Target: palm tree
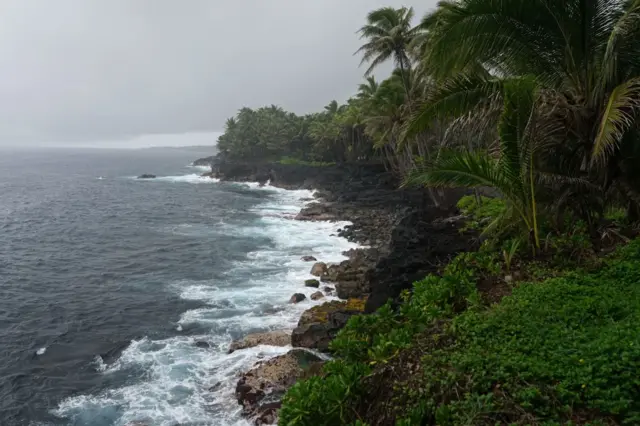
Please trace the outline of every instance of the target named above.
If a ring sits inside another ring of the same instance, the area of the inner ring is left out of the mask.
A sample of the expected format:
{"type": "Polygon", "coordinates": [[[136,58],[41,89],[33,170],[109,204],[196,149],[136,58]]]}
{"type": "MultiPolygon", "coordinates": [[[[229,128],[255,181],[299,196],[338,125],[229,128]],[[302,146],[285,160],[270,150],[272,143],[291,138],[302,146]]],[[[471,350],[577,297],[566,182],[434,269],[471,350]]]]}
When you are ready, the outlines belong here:
{"type": "Polygon", "coordinates": [[[379,85],[374,76],[370,76],[366,78],[366,83],[359,84],[357,98],[363,101],[366,101],[372,98],[375,94],[379,87],[379,85]]]}
{"type": "Polygon", "coordinates": [[[358,31],[362,39],[367,39],[366,43],[357,50],[356,54],[363,53],[361,64],[370,63],[369,68],[365,71],[365,76],[369,76],[375,68],[389,59],[393,59],[395,66],[401,70],[405,84],[405,90],[408,94],[406,71],[411,70],[411,62],[408,55],[408,50],[413,38],[422,27],[411,27],[414,14],[413,8],[402,7],[397,9],[390,7],[383,7],[370,12],[367,17],[367,23],[358,31]]]}
{"type": "Polygon", "coordinates": [[[439,8],[424,20],[429,26],[424,59],[433,77],[441,83],[439,88],[430,94],[414,116],[406,136],[414,135],[428,128],[436,118],[455,117],[499,99],[506,82],[527,75],[533,76],[542,94],[537,98],[548,126],[563,127],[567,130],[558,143],[543,152],[546,166],[553,166],[552,172],[565,174],[565,182],[577,179],[597,184],[603,194],[615,194],[638,206],[640,201],[640,173],[636,165],[640,162],[640,126],[637,119],[640,112],[640,0],[462,0],[440,2],[439,8]],[[490,75],[479,76],[477,69],[490,70],[490,75]]]}
{"type": "Polygon", "coordinates": [[[530,78],[511,80],[503,86],[504,105],[499,125],[500,149],[497,158],[487,151],[454,151],[442,154],[434,162],[411,172],[405,181],[404,185],[416,185],[475,188],[485,186],[491,187],[498,191],[507,202],[507,208],[503,215],[487,226],[485,233],[502,231],[518,223],[522,223],[530,234],[532,242],[536,249],[540,249],[540,243],[536,197],[537,175],[534,162],[536,149],[540,147],[540,137],[543,132],[538,127],[538,113],[535,108],[538,95],[536,83],[530,78]]]}
{"type": "Polygon", "coordinates": [[[332,100],[329,104],[324,107],[325,112],[330,116],[334,115],[338,112],[339,106],[336,100],[332,100]]]}

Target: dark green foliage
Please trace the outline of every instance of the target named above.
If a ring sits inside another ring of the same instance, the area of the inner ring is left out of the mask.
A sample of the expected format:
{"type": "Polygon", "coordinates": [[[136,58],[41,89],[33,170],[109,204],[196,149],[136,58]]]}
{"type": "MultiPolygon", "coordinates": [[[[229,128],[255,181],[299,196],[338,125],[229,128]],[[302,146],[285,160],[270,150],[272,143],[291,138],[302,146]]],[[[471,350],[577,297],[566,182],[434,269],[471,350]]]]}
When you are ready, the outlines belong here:
{"type": "Polygon", "coordinates": [[[415,284],[412,294],[396,313],[387,306],[374,315],[352,318],[331,346],[340,360],[328,363],[325,377],[299,383],[287,394],[281,414],[281,425],[329,425],[352,424],[357,420],[377,424],[366,414],[376,406],[368,407],[367,377],[374,378],[406,352],[422,353],[421,376],[411,378],[414,387],[395,386],[393,377],[385,376],[384,388],[393,388],[394,412],[398,412],[397,425],[451,425],[539,424],[544,425],[589,424],[640,424],[640,332],[640,239],[621,249],[596,272],[572,272],[538,283],[523,283],[498,304],[486,309],[480,305],[474,283],[477,276],[494,268],[495,258],[485,253],[468,253],[455,258],[441,277],[430,276],[415,284]],[[420,351],[424,334],[437,322],[441,331],[430,338],[451,339],[451,344],[420,351]]]}
{"type": "Polygon", "coordinates": [[[430,415],[440,414],[448,420],[439,424],[490,424],[501,419],[521,422],[524,418],[561,422],[589,413],[596,417],[617,419],[627,424],[637,424],[640,420],[640,378],[637,374],[640,363],[640,334],[637,327],[640,316],[640,243],[635,242],[621,253],[622,259],[610,261],[602,271],[591,274],[571,274],[543,282],[522,285],[493,309],[483,312],[468,312],[455,319],[453,325],[458,343],[456,348],[428,355],[423,362],[434,367],[427,373],[426,382],[439,384],[440,390],[434,389],[434,400],[451,401],[439,404],[438,410],[430,415]],[[453,387],[464,390],[459,396],[445,395],[453,387]]]}
{"type": "Polygon", "coordinates": [[[332,166],[336,164],[335,162],[309,161],[307,161],[291,157],[284,157],[277,162],[285,165],[301,165],[313,167],[325,167],[332,166]]]}
{"type": "Polygon", "coordinates": [[[415,284],[413,296],[405,295],[406,301],[399,311],[393,311],[388,304],[373,314],[352,317],[346,326],[331,343],[331,348],[338,360],[325,364],[325,377],[317,377],[297,383],[286,395],[280,415],[280,425],[341,425],[356,421],[354,410],[359,402],[359,396],[365,392],[363,379],[376,365],[385,365],[401,351],[411,346],[414,336],[437,319],[447,317],[479,300],[472,279],[475,267],[468,268],[463,265],[476,259],[473,254],[464,254],[451,264],[442,278],[430,276],[415,284]]]}
{"type": "Polygon", "coordinates": [[[368,374],[370,370],[364,363],[350,363],[342,361],[334,361],[327,364],[324,369],[324,376],[317,376],[307,380],[296,383],[286,394],[280,414],[279,425],[296,426],[337,425],[350,424],[353,413],[350,409],[350,402],[358,399],[362,392],[361,379],[368,374]]]}
{"type": "Polygon", "coordinates": [[[503,214],[506,208],[505,200],[498,198],[494,198],[482,196],[468,195],[461,198],[457,204],[458,209],[465,215],[471,217],[467,224],[466,229],[472,229],[481,231],[493,220],[503,214]]]}

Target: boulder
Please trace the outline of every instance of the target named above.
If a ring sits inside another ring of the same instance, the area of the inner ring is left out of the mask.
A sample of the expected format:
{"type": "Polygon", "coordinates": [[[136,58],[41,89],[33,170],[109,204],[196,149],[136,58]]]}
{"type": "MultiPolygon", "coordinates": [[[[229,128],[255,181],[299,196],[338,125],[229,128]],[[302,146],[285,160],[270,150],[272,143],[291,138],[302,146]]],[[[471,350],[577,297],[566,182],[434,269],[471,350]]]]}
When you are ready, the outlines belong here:
{"type": "Polygon", "coordinates": [[[235,341],[231,343],[228,353],[231,353],[238,350],[254,347],[260,345],[282,346],[286,346],[290,344],[291,340],[290,334],[284,331],[272,331],[270,332],[258,333],[250,334],[240,340],[235,341]]]}
{"type": "Polygon", "coordinates": [[[303,313],[298,323],[298,327],[292,332],[291,339],[292,346],[297,347],[302,347],[310,349],[316,349],[320,351],[328,351],[329,343],[346,323],[351,316],[361,314],[364,309],[366,301],[365,299],[351,299],[347,301],[332,301],[312,307],[303,313]]]}
{"type": "Polygon", "coordinates": [[[195,346],[202,349],[206,349],[210,348],[210,344],[208,342],[204,341],[197,341],[195,344],[195,346]]]}
{"type": "Polygon", "coordinates": [[[320,291],[317,291],[310,296],[311,300],[315,300],[313,301],[319,300],[323,298],[324,298],[324,294],[320,291]]]}
{"type": "Polygon", "coordinates": [[[336,292],[338,297],[342,299],[356,298],[362,296],[363,292],[361,288],[360,282],[356,281],[341,281],[336,284],[336,292]]]}
{"type": "Polygon", "coordinates": [[[328,314],[331,312],[346,309],[347,303],[346,301],[335,301],[335,300],[311,307],[304,312],[301,316],[298,323],[298,327],[312,323],[324,323],[328,322],[328,314]]]}
{"type": "Polygon", "coordinates": [[[308,255],[304,256],[300,259],[306,262],[317,261],[317,259],[315,257],[308,255]]]}
{"type": "Polygon", "coordinates": [[[334,289],[332,287],[326,286],[321,289],[324,291],[325,295],[333,295],[334,291],[334,289]]]}
{"type": "Polygon", "coordinates": [[[275,424],[279,407],[277,403],[288,389],[299,379],[305,376],[322,361],[319,357],[308,351],[299,349],[295,349],[287,353],[258,364],[250,371],[242,375],[237,384],[235,394],[239,404],[243,405],[243,414],[253,420],[255,424],[275,424]]]}
{"type": "Polygon", "coordinates": [[[281,407],[282,403],[281,401],[274,401],[276,402],[265,403],[260,405],[254,418],[254,423],[256,426],[269,425],[274,425],[278,423],[278,412],[281,407]]]}
{"type": "Polygon", "coordinates": [[[318,280],[314,279],[307,279],[309,280],[305,280],[305,286],[308,287],[319,288],[320,283],[318,280]]]}
{"type": "Polygon", "coordinates": [[[300,293],[296,293],[290,298],[289,303],[295,304],[301,302],[306,299],[306,296],[304,294],[300,293]]]}
{"type": "Polygon", "coordinates": [[[333,337],[332,329],[325,324],[319,323],[310,323],[294,329],[292,333],[291,340],[292,346],[312,349],[316,349],[320,351],[328,351],[329,345],[333,337]]]}
{"type": "Polygon", "coordinates": [[[150,174],[143,174],[137,177],[139,179],[151,179],[156,178],[156,175],[150,174]]]}
{"type": "Polygon", "coordinates": [[[326,275],[327,271],[327,267],[326,263],[322,262],[316,262],[312,267],[310,273],[312,275],[319,277],[326,275]]]}

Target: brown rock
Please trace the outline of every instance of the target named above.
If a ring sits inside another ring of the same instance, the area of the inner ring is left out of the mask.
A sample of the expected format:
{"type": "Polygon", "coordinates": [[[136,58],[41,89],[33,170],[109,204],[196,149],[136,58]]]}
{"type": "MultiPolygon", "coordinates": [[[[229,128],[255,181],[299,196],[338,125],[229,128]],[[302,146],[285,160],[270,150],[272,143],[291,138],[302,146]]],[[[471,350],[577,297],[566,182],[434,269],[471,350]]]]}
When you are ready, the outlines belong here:
{"type": "Polygon", "coordinates": [[[293,347],[300,347],[312,349],[316,349],[322,351],[327,351],[330,343],[333,337],[332,330],[326,323],[312,323],[296,328],[292,333],[291,340],[293,347]]]}
{"type": "Polygon", "coordinates": [[[322,262],[316,262],[312,267],[310,273],[312,275],[319,277],[326,275],[327,271],[327,267],[326,263],[322,262]]]}
{"type": "Polygon", "coordinates": [[[299,349],[295,349],[285,354],[261,363],[248,372],[242,375],[236,386],[236,398],[243,407],[243,414],[253,419],[256,424],[273,424],[277,419],[277,412],[279,405],[273,401],[279,401],[289,387],[293,385],[298,379],[306,375],[309,370],[317,364],[322,362],[320,358],[310,352],[299,349]],[[268,394],[268,401],[263,401],[268,394]]]}
{"type": "Polygon", "coordinates": [[[356,298],[362,296],[361,284],[357,281],[341,281],[336,284],[336,292],[338,297],[342,299],[356,298]]]}
{"type": "Polygon", "coordinates": [[[300,293],[296,293],[290,298],[289,303],[295,304],[300,302],[306,299],[306,297],[304,294],[300,293]]]}
{"type": "Polygon", "coordinates": [[[324,298],[324,294],[320,291],[317,291],[310,296],[311,300],[319,300],[323,298],[324,298]]]}
{"type": "Polygon", "coordinates": [[[272,331],[270,332],[250,334],[240,340],[232,342],[227,353],[231,353],[237,350],[254,347],[260,345],[283,346],[289,345],[292,340],[289,333],[282,331],[272,331]]]}
{"type": "Polygon", "coordinates": [[[275,402],[261,404],[255,417],[254,423],[256,426],[269,425],[277,424],[278,420],[278,412],[282,404],[280,400],[275,402]]]}
{"type": "Polygon", "coordinates": [[[308,309],[302,314],[300,320],[299,318],[298,326],[302,326],[306,324],[315,323],[324,323],[328,322],[328,316],[329,312],[346,309],[347,302],[343,301],[329,301],[331,302],[326,302],[320,305],[314,306],[312,308],[308,309]]]}

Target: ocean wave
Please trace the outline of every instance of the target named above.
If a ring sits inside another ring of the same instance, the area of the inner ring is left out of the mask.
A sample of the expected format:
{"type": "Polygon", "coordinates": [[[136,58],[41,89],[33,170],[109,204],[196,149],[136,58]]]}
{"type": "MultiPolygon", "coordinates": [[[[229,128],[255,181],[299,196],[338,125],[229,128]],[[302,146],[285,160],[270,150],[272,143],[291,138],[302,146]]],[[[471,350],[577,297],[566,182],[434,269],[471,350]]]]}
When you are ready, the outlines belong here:
{"type": "Polygon", "coordinates": [[[211,166],[206,166],[190,164],[187,167],[199,170],[206,171],[211,171],[211,166]]]}
{"type": "MultiPolygon", "coordinates": [[[[318,289],[304,287],[304,280],[310,278],[311,264],[300,259],[305,255],[312,255],[325,262],[339,262],[347,258],[341,252],[358,246],[334,235],[349,222],[307,222],[291,220],[313,196],[313,190],[289,191],[267,185],[244,184],[247,188],[273,193],[252,211],[258,218],[242,227],[216,223],[216,232],[265,238],[272,242],[269,247],[248,253],[217,280],[184,280],[167,284],[183,299],[202,301],[206,306],[184,312],[175,326],[177,336],[162,340],[153,340],[146,337],[132,342],[113,363],[106,365],[102,359],[95,359],[95,369],[106,375],[131,369],[143,369],[145,379],[92,396],[77,396],[64,400],[54,412],[58,416],[72,419],[74,425],[97,425],[94,420],[100,417],[100,425],[124,425],[129,422],[140,421],[156,425],[172,425],[179,423],[214,424],[218,426],[245,426],[250,424],[240,416],[241,408],[233,396],[238,373],[249,369],[258,361],[286,353],[290,348],[263,346],[227,353],[231,341],[253,332],[294,328],[302,312],[312,306],[327,300],[311,301],[308,297],[318,289]],[[297,292],[307,294],[307,300],[298,304],[288,304],[290,296],[297,292]],[[183,336],[181,331],[192,329],[191,324],[197,324],[199,330],[209,330],[206,334],[183,336]],[[196,342],[206,342],[207,348],[197,347],[196,342]]],[[[157,178],[162,181],[198,183],[216,181],[194,175],[157,178]]],[[[188,236],[193,229],[184,225],[180,230],[188,236]]],[[[201,228],[193,236],[208,235],[201,228]]]]}
{"type": "Polygon", "coordinates": [[[215,178],[205,177],[198,174],[188,174],[190,175],[166,176],[161,176],[154,179],[149,179],[152,181],[177,182],[175,183],[193,183],[197,184],[206,183],[217,183],[221,181],[215,178]]]}

